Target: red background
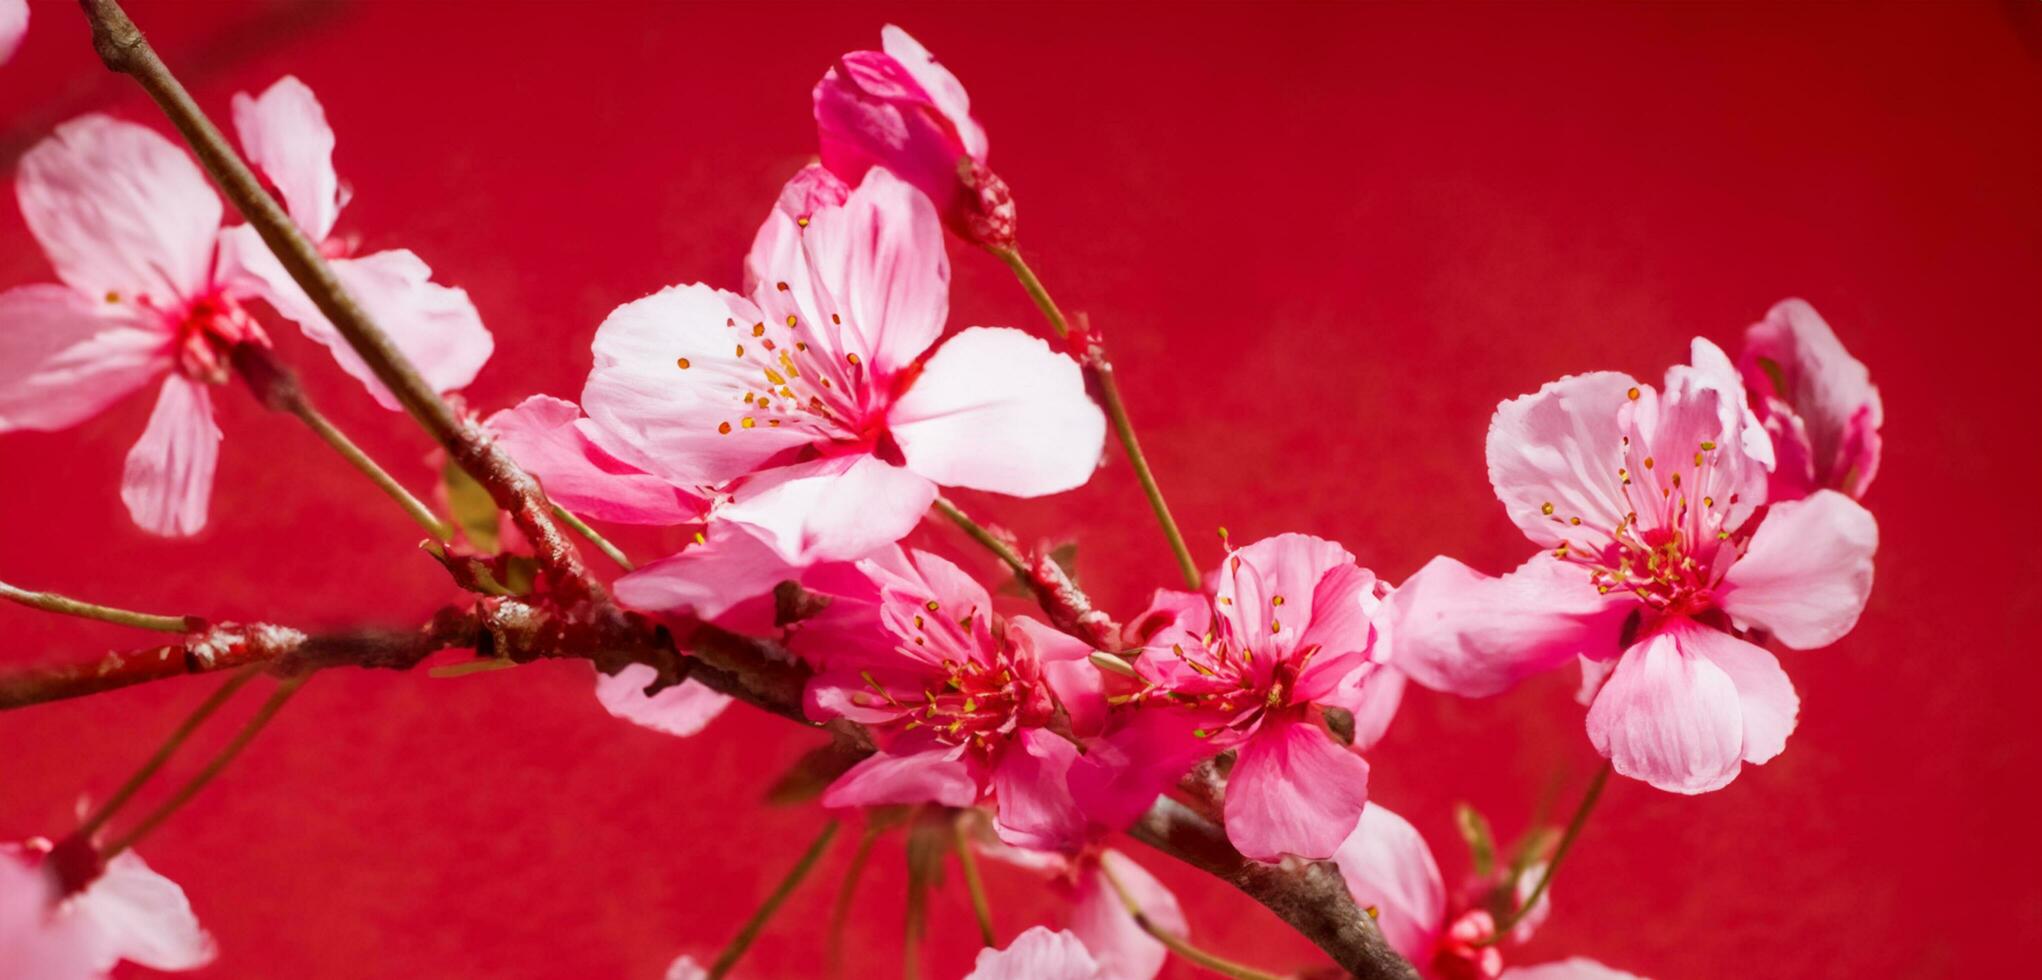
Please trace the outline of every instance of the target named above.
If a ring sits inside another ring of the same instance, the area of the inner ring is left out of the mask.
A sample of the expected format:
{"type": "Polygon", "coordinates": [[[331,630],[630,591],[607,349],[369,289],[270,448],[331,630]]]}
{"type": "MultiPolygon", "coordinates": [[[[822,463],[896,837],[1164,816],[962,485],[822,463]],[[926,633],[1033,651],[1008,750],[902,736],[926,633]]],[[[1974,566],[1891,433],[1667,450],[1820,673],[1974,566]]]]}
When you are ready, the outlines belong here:
{"type": "MultiPolygon", "coordinates": [[[[1494,404],[1565,373],[1612,367],[1655,378],[1698,333],[1730,347],[1772,301],[1795,294],[1815,302],[1884,388],[1886,465],[1867,501],[1883,527],[1877,588],[1858,630],[1831,650],[1783,657],[1805,704],[1788,752],[1716,794],[1684,799],[1619,779],[1558,882],[1556,916],[1519,963],[1581,953],[1652,976],[2002,976],[2042,954],[2042,864],[2035,849],[2042,667],[2031,632],[2038,613],[2036,365],[2042,314],[2042,34],[2035,4],[1856,7],[743,7],[363,4],[343,8],[135,1],[133,14],[219,119],[231,94],[295,72],[318,90],[339,133],[339,166],[358,194],[341,224],[371,247],[410,246],[474,295],[500,346],[469,398],[492,409],[532,392],[578,393],[594,327],[613,306],[672,282],[736,283],[743,250],[780,181],[813,151],[806,93],[828,61],[898,20],[960,72],[1020,202],[1023,239],[1054,292],[1105,330],[1158,473],[1207,562],[1219,523],[1242,541],[1289,529],[1336,537],[1393,581],[1442,551],[1499,572],[1527,552],[1486,485],[1480,440],[1494,404]]],[[[685,742],[610,720],[590,698],[586,667],[560,663],[454,680],[362,671],[323,674],[229,774],[147,843],[147,858],[183,884],[224,950],[209,976],[656,976],[677,952],[713,955],[821,822],[817,810],[757,804],[763,783],[817,738],[742,708],[685,742]]],[[[73,431],[0,437],[0,578],[133,607],[314,626],[419,617],[451,595],[402,516],[299,428],[228,391],[214,523],[196,542],[153,541],[131,528],[117,499],[118,469],[148,410],[140,397],[73,431]]],[[[1568,675],[1481,702],[1415,692],[1375,758],[1374,796],[1411,817],[1459,875],[1449,807],[1467,798],[1513,835],[1544,800],[1563,811],[1594,764],[1568,675]]],[[[0,714],[0,838],[61,831],[79,793],[104,796],[211,686],[194,680],[0,714]]],[[[1173,572],[1119,456],[1085,489],[1042,502],[973,501],[1028,536],[1078,535],[1085,584],[1123,615],[1173,572]]],[[[100,71],[72,5],[46,4],[0,83],[0,167],[66,116],[98,108],[162,126],[132,84],[100,71]]],[[[1135,849],[1183,897],[1202,945],[1274,969],[1313,963],[1309,949],[1257,906],[1194,872],[1135,849]]],[[[426,443],[280,324],[273,328],[338,423],[422,489],[426,443]]],[[[809,976],[846,846],[840,846],[745,963],[750,976],[809,976]]],[[[859,973],[897,970],[904,872],[893,840],[879,850],[852,933],[859,973]]],[[[81,657],[146,638],[7,607],[0,663],[81,657]]],[[[953,321],[1039,326],[1024,297],[991,259],[958,250],[953,321]]],[[[954,879],[935,905],[932,975],[960,975],[976,944],[954,879]]],[[[1052,899],[1026,875],[993,868],[994,909],[1006,936],[1055,912],[1052,899]]],[[[11,202],[0,210],[0,285],[50,277],[11,202]]],[[[624,535],[641,558],[677,542],[624,535]]]]}

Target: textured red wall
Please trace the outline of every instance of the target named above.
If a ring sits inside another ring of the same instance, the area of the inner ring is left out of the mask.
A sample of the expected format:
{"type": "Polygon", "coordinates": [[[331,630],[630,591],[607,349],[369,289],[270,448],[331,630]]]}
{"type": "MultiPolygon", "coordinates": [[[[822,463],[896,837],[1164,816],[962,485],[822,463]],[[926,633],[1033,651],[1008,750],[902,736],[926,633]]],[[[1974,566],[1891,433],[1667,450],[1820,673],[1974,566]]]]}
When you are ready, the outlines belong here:
{"type": "MultiPolygon", "coordinates": [[[[1486,487],[1480,439],[1494,404],[1564,373],[1614,367],[1654,378],[1699,333],[1728,346],[1775,299],[1801,294],[1823,311],[1885,389],[1886,465],[1868,500],[1883,528],[1877,588],[1857,632],[1829,651],[1784,656],[1805,707],[1786,754],[1713,795],[1685,799],[1619,780],[1557,885],[1557,912],[1523,962],[1579,952],[1658,977],[2002,976],[2042,954],[2042,870],[2032,833],[2038,808],[2038,609],[2036,364],[2042,357],[2042,23],[2033,4],[1889,7],[990,7],[365,4],[336,9],[135,0],[133,12],[210,110],[292,71],[325,100],[357,198],[342,221],[370,247],[410,246],[475,295],[500,348],[469,397],[492,409],[530,392],[577,393],[593,328],[611,307],[674,281],[736,282],[742,252],[780,181],[813,151],[806,93],[828,61],[900,21],[960,72],[993,136],[993,163],[1019,193],[1023,239],[1058,296],[1105,330],[1158,472],[1209,561],[1215,524],[1242,540],[1289,529],[1336,537],[1393,580],[1442,551],[1499,572],[1527,551],[1486,487]]],[[[676,952],[714,953],[820,822],[817,811],[760,806],[762,782],[815,741],[784,723],[738,709],[689,742],[614,723],[591,700],[585,668],[569,663],[452,680],[354,672],[323,674],[231,772],[148,843],[148,859],[183,883],[224,948],[211,976],[656,976],[676,952]]],[[[0,437],[0,578],[143,608],[318,625],[418,617],[449,594],[399,514],[299,429],[238,396],[222,398],[225,444],[213,526],[195,543],[155,542],[130,528],[116,496],[121,459],[148,411],[139,398],[71,432],[0,437]]],[[[1375,759],[1374,795],[1413,818],[1458,875],[1449,806],[1469,798],[1510,833],[1559,785],[1564,808],[1594,762],[1567,676],[1476,703],[1416,691],[1375,759]]],[[[78,793],[108,793],[209,686],[189,681],[0,715],[0,838],[61,829],[78,793]]],[[[1124,614],[1172,570],[1118,459],[1083,491],[1040,502],[974,501],[1028,535],[1079,535],[1085,584],[1124,614]]],[[[0,167],[63,117],[96,108],[159,125],[132,85],[100,72],[74,7],[48,3],[0,84],[0,167]]],[[[1209,948],[1275,968],[1311,963],[1308,948],[1252,903],[1152,854],[1209,948]]],[[[420,487],[426,443],[293,336],[285,345],[338,421],[420,487]]],[[[745,967],[755,977],[809,976],[844,847],[768,933],[745,967]]],[[[897,844],[880,850],[853,933],[861,973],[897,970],[903,875],[897,844]]],[[[91,656],[132,636],[7,608],[0,662],[91,656]]],[[[1036,325],[1025,299],[989,258],[957,253],[955,322],[1036,325]]],[[[931,964],[939,977],[962,973],[975,941],[955,884],[939,898],[931,964]]],[[[48,277],[12,203],[0,205],[0,286],[48,277]]],[[[1028,878],[994,868],[995,912],[1009,935],[1054,909],[1028,878]]],[[[677,541],[625,535],[640,556],[677,541]]]]}

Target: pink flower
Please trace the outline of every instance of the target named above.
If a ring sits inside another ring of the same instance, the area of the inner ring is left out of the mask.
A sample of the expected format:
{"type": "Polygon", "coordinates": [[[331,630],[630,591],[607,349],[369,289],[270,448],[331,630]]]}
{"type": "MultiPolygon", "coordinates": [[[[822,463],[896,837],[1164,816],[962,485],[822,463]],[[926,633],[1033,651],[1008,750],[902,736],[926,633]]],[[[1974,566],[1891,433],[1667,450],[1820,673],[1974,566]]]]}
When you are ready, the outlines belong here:
{"type": "Polygon", "coordinates": [[[1866,367],[1848,353],[1827,324],[1806,301],[1790,299],[1774,305],[1764,320],[1748,328],[1739,364],[1753,406],[1780,456],[1770,483],[1769,499],[1775,503],[1803,498],[1820,489],[1833,489],[1860,500],[1878,470],[1884,405],[1866,367]]]}
{"type": "Polygon", "coordinates": [[[1070,903],[1066,930],[1078,938],[1095,962],[1100,980],[1151,980],[1160,972],[1169,951],[1134,919],[1106,876],[1108,867],[1153,925],[1183,938],[1191,933],[1179,902],[1171,891],[1133,860],[1117,850],[1090,844],[1072,854],[1027,850],[991,844],[981,849],[993,858],[1052,876],[1053,887],[1070,903]]]}
{"type": "Polygon", "coordinates": [[[823,794],[824,806],[839,807],[932,802],[954,807],[971,806],[990,796],[996,803],[995,831],[1007,844],[1040,849],[1072,849],[1083,844],[1086,825],[1067,789],[1066,775],[1078,749],[1053,726],[1081,734],[1094,728],[1103,711],[1097,670],[1088,663],[1089,646],[1028,617],[997,617],[986,590],[955,565],[931,554],[895,549],[857,564],[854,575],[835,585],[813,579],[807,584],[834,600],[819,616],[803,621],[790,646],[817,667],[806,696],[808,716],[819,721],[841,717],[867,726],[879,741],[879,751],[844,774],[823,794]]]}
{"type": "MultiPolygon", "coordinates": [[[[331,161],[336,139],[313,92],[295,77],[285,76],[256,98],[238,92],[233,101],[233,120],[248,162],[276,189],[293,220],[309,238],[320,244],[334,275],[436,391],[447,392],[468,385],[493,353],[493,339],[464,290],[433,283],[428,265],[410,250],[396,249],[352,257],[352,242],[332,236],[338,217],[351,195],[341,182],[331,161]]],[[[221,236],[222,263],[241,289],[270,303],[281,315],[297,323],[308,337],[326,346],[338,364],[363,384],[382,406],[396,412],[403,408],[291,277],[250,225],[238,225],[221,236]]]]}
{"type": "Polygon", "coordinates": [[[207,386],[227,380],[230,350],[243,343],[267,346],[269,341],[216,271],[214,257],[222,205],[185,153],[146,128],[90,114],[66,123],[22,157],[16,189],[25,219],[65,285],[24,285],[0,294],[0,429],[56,430],[78,423],[159,378],[164,378],[149,424],[127,459],[121,495],[138,526],[171,537],[194,534],[204,526],[219,442],[207,386]]]}
{"type": "Polygon", "coordinates": [[[1869,512],[1833,490],[1765,507],[1771,445],[1745,406],[1742,386],[1720,349],[1697,339],[1694,365],[1669,369],[1663,395],[1623,374],[1607,372],[1568,377],[1499,407],[1488,434],[1489,475],[1512,520],[1545,551],[1502,578],[1488,578],[1449,558],[1435,558],[1392,597],[1396,665],[1424,685],[1472,697],[1499,692],[1523,677],[1581,656],[1609,677],[1594,694],[1586,725],[1592,742],[1619,772],[1674,792],[1701,793],[1730,783],[1744,762],[1761,763],[1780,753],[1795,723],[1799,700],[1774,655],[1742,637],[1763,628],[1790,648],[1809,649],[1833,643],[1853,627],[1870,590],[1878,530],[1869,512]]]}
{"type": "MultiPolygon", "coordinates": [[[[1333,856],[1357,904],[1375,909],[1375,919],[1389,944],[1417,967],[1422,977],[1434,980],[1635,980],[1635,976],[1580,958],[1532,967],[1504,968],[1503,943],[1489,944],[1498,924],[1479,896],[1461,896],[1450,909],[1443,879],[1430,849],[1415,828],[1400,816],[1374,803],[1366,807],[1355,830],[1333,856]]],[[[1532,932],[1522,922],[1507,940],[1511,945],[1528,941],[1532,932]]]]}
{"type": "Polygon", "coordinates": [[[670,964],[664,976],[664,980],[708,980],[709,972],[690,956],[684,955],[679,957],[670,964]]]}
{"type": "Polygon", "coordinates": [[[213,940],[201,927],[180,887],[152,870],[132,851],[121,852],[99,866],[97,855],[85,850],[80,869],[56,858],[48,840],[32,839],[23,846],[0,847],[0,949],[8,950],[0,977],[100,977],[122,960],[158,970],[175,971],[198,969],[217,956],[213,940]],[[32,966],[13,973],[17,947],[32,966]]]}
{"type": "Polygon", "coordinates": [[[891,170],[926,194],[951,229],[968,241],[998,248],[1012,245],[1016,214],[1006,185],[987,166],[986,132],[970,114],[969,97],[958,79],[906,31],[888,24],[882,31],[882,51],[857,51],[844,55],[815,86],[813,96],[822,163],[845,181],[859,181],[874,166],[891,170]]]}
{"type": "Polygon", "coordinates": [[[1104,974],[1079,938],[1069,931],[1053,932],[1043,926],[1035,926],[1024,932],[1003,950],[984,949],[979,953],[973,970],[964,980],[1102,980],[1104,974]]]}
{"type": "MultiPolygon", "coordinates": [[[[931,352],[947,318],[948,262],[929,202],[884,170],[872,170],[854,192],[816,167],[797,176],[758,234],[747,262],[750,298],[697,285],[670,288],[617,309],[596,333],[594,367],[581,398],[603,448],[678,487],[720,487],[719,519],[756,530],[755,541],[733,539],[729,547],[751,553],[760,545],[796,568],[824,560],[855,560],[900,539],[919,521],[942,484],[1034,497],[1083,484],[1097,464],[1104,436],[1104,416],[1086,396],[1078,365],[1020,330],[968,327],[931,352]]],[[[698,562],[651,565],[619,582],[618,595],[630,604],[657,611],[691,608],[706,595],[730,592],[722,576],[705,582],[698,562]]]]}
{"type": "MultiPolygon", "coordinates": [[[[336,359],[391,407],[395,404],[281,272],[281,267],[247,227],[221,231],[221,202],[186,154],[150,129],[90,114],[66,123],[22,157],[16,189],[25,219],[64,284],[17,287],[0,295],[0,429],[65,429],[162,377],[155,410],[126,462],[121,496],[139,527],[166,536],[194,535],[205,525],[221,435],[214,422],[209,387],[227,381],[237,346],[269,347],[269,339],[242,303],[262,297],[331,348],[336,359]]],[[[489,353],[490,341],[462,292],[433,285],[416,256],[400,251],[335,262],[335,270],[435,384],[450,388],[467,382],[489,353]]],[[[342,198],[326,161],[333,140],[308,90],[287,78],[258,101],[237,100],[237,118],[251,159],[278,183],[298,220],[317,238],[326,235],[342,198]]]]}
{"type": "Polygon", "coordinates": [[[11,59],[24,37],[29,23],[29,10],[26,0],[0,0],[0,65],[11,59]]]}
{"type": "Polygon", "coordinates": [[[1401,692],[1401,677],[1378,668],[1376,635],[1370,618],[1387,589],[1336,543],[1300,534],[1284,534],[1233,551],[1222,566],[1213,598],[1164,591],[1144,619],[1163,618],[1133,665],[1142,687],[1129,696],[1119,724],[1072,770],[1073,789],[1096,818],[1117,827],[1130,821],[1197,762],[1229,749],[1240,750],[1225,792],[1225,822],[1230,839],[1244,856],[1268,862],[1290,853],[1314,859],[1326,858],[1352,830],[1365,802],[1368,766],[1358,752],[1381,734],[1401,692]],[[1325,726],[1321,706],[1345,709],[1354,720],[1354,745],[1341,745],[1325,726]]]}

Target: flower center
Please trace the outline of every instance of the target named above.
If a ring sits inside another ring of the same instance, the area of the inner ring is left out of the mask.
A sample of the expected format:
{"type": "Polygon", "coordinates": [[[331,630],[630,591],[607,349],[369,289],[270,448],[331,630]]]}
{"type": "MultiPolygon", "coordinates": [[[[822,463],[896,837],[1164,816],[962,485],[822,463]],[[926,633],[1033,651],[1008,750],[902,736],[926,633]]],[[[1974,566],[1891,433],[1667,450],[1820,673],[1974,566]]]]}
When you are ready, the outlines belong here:
{"type": "Polygon", "coordinates": [[[233,297],[221,291],[191,301],[175,318],[174,345],[178,370],[189,378],[215,384],[224,383],[231,372],[230,357],[233,347],[243,343],[255,343],[267,347],[270,343],[259,325],[233,297]]]}
{"type": "Polygon", "coordinates": [[[1624,437],[1616,474],[1625,512],[1611,528],[1596,528],[1579,516],[1561,517],[1549,502],[1541,510],[1579,539],[1565,540],[1553,555],[1586,568],[1600,593],[1627,592],[1657,612],[1695,614],[1711,607],[1711,591],[1730,564],[1725,559],[1740,553],[1746,540],[1726,525],[1740,495],[1727,489],[1720,500],[1713,492],[1728,482],[1718,466],[1723,449],[1714,441],[1699,441],[1685,458],[1661,459],[1624,437]]]}

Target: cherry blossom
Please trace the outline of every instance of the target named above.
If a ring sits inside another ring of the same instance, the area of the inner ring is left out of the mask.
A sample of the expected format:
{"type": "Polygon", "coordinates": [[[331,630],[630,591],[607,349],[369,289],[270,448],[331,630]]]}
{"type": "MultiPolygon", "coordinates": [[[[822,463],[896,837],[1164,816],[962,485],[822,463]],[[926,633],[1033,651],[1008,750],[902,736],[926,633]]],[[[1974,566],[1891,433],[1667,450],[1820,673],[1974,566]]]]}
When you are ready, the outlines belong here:
{"type": "Polygon", "coordinates": [[[1082,844],[1087,824],[1070,796],[1065,779],[1078,748],[1057,729],[1080,735],[1095,729],[1103,711],[1097,670],[1088,663],[1089,646],[1026,616],[1000,617],[985,589],[955,565],[932,554],[895,549],[859,563],[836,584],[816,576],[805,583],[833,600],[821,614],[803,622],[789,646],[817,668],[805,694],[809,717],[819,721],[840,717],[866,726],[878,738],[879,751],[838,778],[822,796],[827,807],[933,802],[952,807],[969,807],[990,796],[996,804],[995,831],[1007,844],[1042,849],[1068,849],[1082,844]]]}
{"type": "MultiPolygon", "coordinates": [[[[269,337],[243,304],[261,298],[297,321],[387,405],[396,406],[356,356],[283,276],[281,267],[246,225],[221,232],[222,204],[185,152],[146,128],[94,113],[65,123],[22,157],[16,183],[22,213],[63,285],[31,285],[0,292],[0,430],[67,428],[161,378],[155,409],[125,465],[121,495],[137,525],[163,536],[189,536],[205,527],[221,434],[214,420],[210,389],[230,379],[236,347],[268,348],[269,337]]],[[[334,261],[334,269],[434,383],[448,389],[468,382],[490,352],[490,340],[463,293],[429,283],[424,265],[406,251],[334,261]]],[[[329,154],[333,138],[307,89],[288,78],[258,100],[237,99],[237,116],[252,158],[276,181],[309,233],[324,238],[342,202],[337,180],[314,164],[329,154]]]]}
{"type": "Polygon", "coordinates": [[[1769,499],[1775,503],[1804,498],[1817,490],[1832,489],[1861,500],[1878,470],[1884,404],[1865,366],[1846,351],[1830,327],[1805,300],[1789,299],[1776,304],[1762,321],[1749,327],[1738,363],[1753,406],[1780,458],[1770,481],[1769,499]]]}
{"type": "Polygon", "coordinates": [[[905,30],[889,24],[882,31],[882,51],[855,51],[842,56],[812,91],[822,163],[845,181],[860,181],[874,166],[890,170],[926,194],[946,223],[966,241],[998,247],[1013,244],[1014,208],[1006,185],[986,165],[988,145],[985,130],[971,115],[968,95],[958,79],[905,30]]]}
{"type": "Polygon", "coordinates": [[[1721,350],[1698,338],[1692,365],[1669,369],[1664,394],[1615,371],[1571,376],[1499,407],[1488,434],[1490,480],[1514,523],[1545,550],[1508,575],[1491,579],[1448,557],[1435,558],[1392,597],[1396,665],[1426,686],[1474,697],[1499,692],[1524,677],[1582,656],[1590,660],[1591,685],[1606,672],[1587,715],[1589,739],[1622,773],[1671,791],[1701,793],[1730,783],[1745,762],[1762,763],[1779,754],[1795,724],[1799,699],[1774,655],[1744,637],[1761,629],[1794,650],[1826,646],[1850,631],[1869,596],[1878,531],[1871,515],[1845,495],[1829,490],[1766,506],[1772,444],[1745,404],[1743,386],[1721,350]]]}
{"type": "Polygon", "coordinates": [[[1239,749],[1224,796],[1228,836],[1243,855],[1272,862],[1289,853],[1315,859],[1328,857],[1352,829],[1366,799],[1368,765],[1359,753],[1381,735],[1401,693],[1401,677],[1381,668],[1373,614],[1388,589],[1337,543],[1301,534],[1284,534],[1232,551],[1222,565],[1213,597],[1163,591],[1143,620],[1159,621],[1133,665],[1141,686],[1125,697],[1118,724],[1072,772],[1073,789],[1098,819],[1115,826],[1127,824],[1196,762],[1230,749],[1239,749]],[[1353,721],[1353,745],[1343,745],[1324,723],[1322,706],[1343,709],[1353,721]]]}
{"type": "MultiPolygon", "coordinates": [[[[789,565],[855,560],[900,539],[921,519],[942,484],[1033,497],[1082,485],[1096,466],[1104,439],[1104,416],[1086,396],[1077,364],[1018,329],[970,327],[937,346],[947,314],[949,268],[936,218],[927,200],[885,170],[875,169],[852,191],[817,167],[797,175],[755,239],[747,264],[748,297],[697,285],[673,287],[615,310],[596,333],[595,364],[580,399],[602,448],[678,486],[719,488],[718,518],[754,531],[728,540],[749,570],[763,545],[789,565]]],[[[732,591],[725,563],[693,561],[682,559],[648,566],[618,583],[618,596],[642,609],[669,610],[697,607],[707,594],[732,591]]]]}
{"type": "MultiPolygon", "coordinates": [[[[288,75],[256,97],[237,92],[232,105],[235,127],[249,164],[276,188],[294,222],[321,248],[335,277],[385,331],[391,340],[436,392],[452,391],[468,385],[493,353],[494,341],[464,290],[432,282],[430,267],[413,252],[401,248],[354,256],[352,241],[334,236],[334,228],[351,195],[331,162],[336,140],[322,107],[308,86],[288,75]]],[[[328,349],[342,369],[359,380],[385,409],[403,408],[285,270],[251,225],[228,228],[221,238],[223,264],[242,289],[262,299],[328,349]]]]}
{"type": "Polygon", "coordinates": [[[192,970],[207,965],[217,956],[213,940],[200,925],[181,888],[153,870],[133,851],[124,851],[102,862],[89,848],[53,850],[51,842],[37,837],[21,845],[0,846],[0,947],[11,964],[18,957],[30,967],[14,974],[10,965],[0,964],[0,977],[45,978],[102,976],[121,960],[164,971],[192,970]]]}
{"type": "MultiPolygon", "coordinates": [[[[1367,805],[1355,829],[1333,857],[1357,903],[1373,909],[1375,920],[1389,944],[1417,967],[1422,977],[1434,980],[1635,980],[1634,976],[1579,957],[1532,967],[1505,967],[1504,944],[1492,942],[1498,925],[1484,895],[1461,895],[1450,902],[1436,860],[1420,834],[1407,820],[1374,802],[1367,805]]],[[[1511,946],[1529,941],[1537,921],[1527,914],[1506,939],[1511,946]]],[[[1535,878],[1539,869],[1533,868],[1524,877],[1535,878]]]]}
{"type": "Polygon", "coordinates": [[[1098,964],[1078,937],[1070,931],[1054,932],[1042,926],[1035,926],[1024,932],[1004,949],[984,949],[978,954],[973,971],[964,980],[1101,980],[1105,977],[1098,964]]]}

